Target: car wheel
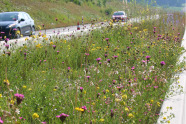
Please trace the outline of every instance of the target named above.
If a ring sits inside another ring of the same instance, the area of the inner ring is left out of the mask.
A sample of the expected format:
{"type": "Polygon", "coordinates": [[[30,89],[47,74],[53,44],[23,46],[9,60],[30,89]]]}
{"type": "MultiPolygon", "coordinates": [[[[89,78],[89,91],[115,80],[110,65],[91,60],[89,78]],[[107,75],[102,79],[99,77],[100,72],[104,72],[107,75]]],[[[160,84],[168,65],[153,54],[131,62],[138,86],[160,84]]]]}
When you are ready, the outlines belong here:
{"type": "Polygon", "coordinates": [[[35,28],[36,27],[32,26],[31,31],[31,35],[35,35],[35,28]]]}

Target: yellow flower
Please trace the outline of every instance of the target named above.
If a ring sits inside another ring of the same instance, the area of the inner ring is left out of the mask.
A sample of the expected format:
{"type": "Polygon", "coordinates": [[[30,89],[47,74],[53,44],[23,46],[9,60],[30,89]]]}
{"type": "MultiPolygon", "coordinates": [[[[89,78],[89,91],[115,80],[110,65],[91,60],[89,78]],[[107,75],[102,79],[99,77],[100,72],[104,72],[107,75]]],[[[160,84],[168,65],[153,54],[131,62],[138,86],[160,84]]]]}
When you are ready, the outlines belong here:
{"type": "Polygon", "coordinates": [[[36,47],[38,48],[42,48],[41,44],[37,44],[36,47]]]}
{"type": "Polygon", "coordinates": [[[160,108],[160,102],[157,102],[157,104],[160,108]]]}
{"type": "Polygon", "coordinates": [[[164,121],[166,118],[167,117],[163,117],[164,121]]]}
{"type": "Polygon", "coordinates": [[[127,95],[125,94],[123,95],[122,96],[123,99],[127,99],[127,95]]]}
{"type": "Polygon", "coordinates": [[[8,79],[5,79],[4,82],[5,84],[9,85],[10,84],[8,79]]]}
{"type": "Polygon", "coordinates": [[[11,100],[10,103],[13,104],[14,104],[14,100],[11,100]]]}
{"type": "Polygon", "coordinates": [[[100,89],[98,86],[97,89],[100,89]]]}
{"type": "Polygon", "coordinates": [[[24,89],[28,88],[24,85],[24,86],[21,87],[24,89]]]}
{"type": "Polygon", "coordinates": [[[25,41],[29,40],[28,39],[28,38],[29,37],[25,38],[25,41]]]}
{"type": "Polygon", "coordinates": [[[57,89],[53,89],[53,91],[57,91],[57,89]]]}
{"type": "Polygon", "coordinates": [[[105,99],[108,97],[104,96],[104,100],[105,99]]]}
{"type": "Polygon", "coordinates": [[[42,71],[42,73],[45,73],[47,71],[42,71]]]}
{"type": "Polygon", "coordinates": [[[0,98],[2,98],[2,94],[0,94],[0,98]]]}
{"type": "Polygon", "coordinates": [[[32,115],[33,119],[38,118],[39,118],[39,115],[36,113],[35,113],[32,115]]]}
{"type": "Polygon", "coordinates": [[[129,110],[126,106],[125,109],[125,111],[129,112],[129,110]]]}
{"type": "Polygon", "coordinates": [[[46,38],[46,34],[41,37],[46,38]]]}
{"type": "Polygon", "coordinates": [[[115,100],[116,102],[120,102],[121,100],[117,98],[115,100]]]}
{"type": "Polygon", "coordinates": [[[86,94],[86,90],[84,90],[83,93],[86,94]]]}
{"type": "Polygon", "coordinates": [[[168,120],[167,123],[170,123],[170,120],[168,120]]]}
{"type": "Polygon", "coordinates": [[[93,105],[95,105],[94,101],[92,104],[93,105]]]}
{"type": "Polygon", "coordinates": [[[109,92],[108,88],[107,90],[106,88],[106,92],[109,92]]]}
{"type": "Polygon", "coordinates": [[[92,44],[92,46],[95,46],[95,44],[92,44]]]}
{"type": "Polygon", "coordinates": [[[104,122],[104,119],[100,119],[101,122],[104,122]]]}
{"type": "Polygon", "coordinates": [[[151,103],[155,102],[153,101],[155,100],[150,100],[151,103]]]}
{"type": "Polygon", "coordinates": [[[131,113],[130,113],[127,115],[131,118],[135,116],[131,113]]]}
{"type": "Polygon", "coordinates": [[[84,110],[84,109],[77,107],[76,106],[75,110],[83,112],[84,110]]]}
{"type": "Polygon", "coordinates": [[[30,88],[27,90],[31,91],[33,89],[30,88]]]}

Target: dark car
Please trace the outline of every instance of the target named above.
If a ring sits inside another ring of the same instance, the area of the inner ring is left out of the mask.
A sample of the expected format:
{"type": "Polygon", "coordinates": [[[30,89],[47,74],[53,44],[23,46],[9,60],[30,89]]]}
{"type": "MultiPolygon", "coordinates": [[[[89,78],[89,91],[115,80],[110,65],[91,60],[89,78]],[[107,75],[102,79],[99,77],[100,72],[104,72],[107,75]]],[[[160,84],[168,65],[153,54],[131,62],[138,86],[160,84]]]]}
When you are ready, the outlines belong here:
{"type": "Polygon", "coordinates": [[[28,13],[24,12],[3,12],[1,13],[0,14],[0,39],[5,39],[6,37],[9,38],[19,38],[22,34],[23,36],[30,35],[34,35],[35,33],[35,29],[34,20],[30,17],[28,13]]]}
{"type": "Polygon", "coordinates": [[[123,11],[118,11],[114,12],[114,14],[112,16],[112,18],[113,22],[120,21],[120,20],[124,22],[127,22],[128,16],[127,18],[127,14],[123,11]]]}

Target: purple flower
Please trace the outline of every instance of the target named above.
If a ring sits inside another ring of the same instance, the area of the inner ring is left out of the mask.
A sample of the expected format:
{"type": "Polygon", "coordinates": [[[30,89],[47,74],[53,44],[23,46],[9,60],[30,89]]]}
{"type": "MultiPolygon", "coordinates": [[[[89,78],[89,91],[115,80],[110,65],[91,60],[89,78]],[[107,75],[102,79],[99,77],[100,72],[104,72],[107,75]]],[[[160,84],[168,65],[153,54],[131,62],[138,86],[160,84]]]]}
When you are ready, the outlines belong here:
{"type": "Polygon", "coordinates": [[[61,114],[56,116],[58,119],[59,117],[61,121],[64,122],[67,116],[68,118],[69,115],[63,113],[61,114]]]}
{"type": "Polygon", "coordinates": [[[110,63],[110,59],[106,59],[108,60],[106,61],[110,63]]]}
{"type": "Polygon", "coordinates": [[[111,111],[111,119],[114,115],[114,112],[112,108],[111,111]]]}
{"type": "Polygon", "coordinates": [[[130,69],[134,70],[136,68],[134,66],[130,69]]]}
{"type": "Polygon", "coordinates": [[[22,94],[17,94],[19,93],[13,95],[15,96],[17,100],[17,104],[19,105],[22,101],[24,99],[24,95],[22,94]]]}
{"type": "Polygon", "coordinates": [[[2,121],[0,116],[0,123],[3,124],[3,119],[2,121]]]}
{"type": "Polygon", "coordinates": [[[115,55],[114,58],[116,59],[118,56],[115,55]]]}
{"type": "Polygon", "coordinates": [[[83,87],[81,87],[79,88],[81,92],[83,91],[83,87]]]}
{"type": "Polygon", "coordinates": [[[99,64],[99,62],[101,59],[102,58],[97,58],[96,60],[99,64]]]}
{"type": "Polygon", "coordinates": [[[85,53],[85,55],[89,56],[89,53],[85,53]]]}
{"type": "Polygon", "coordinates": [[[5,39],[6,44],[9,40],[9,38],[5,38],[5,39]]]}
{"type": "Polygon", "coordinates": [[[151,56],[146,56],[146,59],[149,60],[150,60],[151,56]]]}
{"type": "Polygon", "coordinates": [[[71,68],[70,67],[66,68],[68,69],[68,73],[69,72],[71,68]]]}
{"type": "Polygon", "coordinates": [[[161,64],[162,66],[166,64],[165,63],[164,61],[161,61],[161,64]]]}
{"type": "Polygon", "coordinates": [[[159,87],[158,86],[154,86],[155,89],[159,87]]]}
{"type": "Polygon", "coordinates": [[[87,110],[86,106],[82,106],[82,109],[84,109],[84,111],[87,110]]]}
{"type": "Polygon", "coordinates": [[[56,45],[53,45],[53,49],[56,49],[56,45]]]}
{"type": "Polygon", "coordinates": [[[106,41],[110,40],[108,39],[110,38],[105,38],[106,41]]]}
{"type": "Polygon", "coordinates": [[[105,54],[105,58],[109,55],[105,54]]]}
{"type": "Polygon", "coordinates": [[[6,33],[4,32],[0,32],[2,34],[6,33]]]}
{"type": "Polygon", "coordinates": [[[9,49],[9,45],[7,44],[4,46],[8,49],[9,49]]]}
{"type": "Polygon", "coordinates": [[[98,93],[97,96],[97,98],[102,94],[98,93]]]}

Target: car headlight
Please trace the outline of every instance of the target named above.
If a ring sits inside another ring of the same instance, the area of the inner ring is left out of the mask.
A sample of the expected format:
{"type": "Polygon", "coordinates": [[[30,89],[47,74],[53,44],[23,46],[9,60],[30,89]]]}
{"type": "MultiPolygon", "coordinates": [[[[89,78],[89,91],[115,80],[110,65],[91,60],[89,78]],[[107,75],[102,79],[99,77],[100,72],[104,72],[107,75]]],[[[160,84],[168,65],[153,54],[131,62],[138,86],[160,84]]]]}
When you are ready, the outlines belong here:
{"type": "Polygon", "coordinates": [[[15,26],[17,24],[10,24],[8,27],[10,28],[15,26]]]}

